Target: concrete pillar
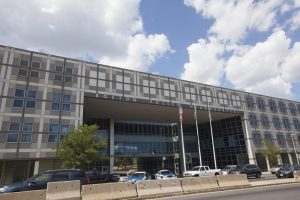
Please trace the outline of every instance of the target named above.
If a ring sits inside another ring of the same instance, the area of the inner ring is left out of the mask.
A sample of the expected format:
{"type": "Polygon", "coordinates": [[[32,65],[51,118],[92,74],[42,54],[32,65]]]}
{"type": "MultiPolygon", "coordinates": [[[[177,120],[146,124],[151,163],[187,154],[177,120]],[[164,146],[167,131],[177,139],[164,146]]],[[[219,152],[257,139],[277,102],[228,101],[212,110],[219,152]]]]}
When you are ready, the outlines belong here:
{"type": "Polygon", "coordinates": [[[292,156],[291,153],[288,153],[288,156],[290,164],[293,164],[292,156]]]}
{"type": "Polygon", "coordinates": [[[245,115],[241,117],[242,124],[244,132],[245,140],[246,145],[249,159],[249,163],[252,164],[256,164],[256,160],[255,155],[253,151],[253,147],[251,143],[251,138],[249,130],[248,125],[246,118],[246,113],[243,114],[245,115]]]}
{"type": "Polygon", "coordinates": [[[40,163],[37,159],[34,164],[34,174],[33,172],[34,175],[38,174],[39,170],[39,165],[40,163]]]}
{"type": "Polygon", "coordinates": [[[283,164],[281,156],[281,154],[277,154],[277,159],[278,165],[282,165],[283,164]]]}
{"type": "Polygon", "coordinates": [[[111,174],[114,173],[114,120],[112,119],[110,119],[110,128],[109,143],[110,153],[109,155],[110,159],[110,172],[111,174]]]}
{"type": "Polygon", "coordinates": [[[270,172],[270,165],[269,158],[267,157],[265,157],[267,166],[267,171],[270,172]]]}

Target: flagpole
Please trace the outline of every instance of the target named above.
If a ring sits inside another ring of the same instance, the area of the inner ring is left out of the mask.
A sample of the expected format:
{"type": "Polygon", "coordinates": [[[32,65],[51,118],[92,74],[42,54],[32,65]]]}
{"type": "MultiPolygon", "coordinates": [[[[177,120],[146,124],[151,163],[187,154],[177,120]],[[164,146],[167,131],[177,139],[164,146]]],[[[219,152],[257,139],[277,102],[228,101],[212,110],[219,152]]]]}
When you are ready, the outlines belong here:
{"type": "Polygon", "coordinates": [[[185,150],[184,144],[183,131],[183,127],[182,123],[183,119],[182,114],[183,116],[183,111],[181,105],[179,105],[179,115],[180,119],[181,135],[182,150],[183,154],[183,173],[187,172],[186,171],[186,165],[185,150]]]}
{"type": "Polygon", "coordinates": [[[197,137],[198,145],[199,161],[201,167],[202,166],[202,162],[201,151],[200,143],[199,134],[198,128],[197,113],[196,105],[194,102],[194,110],[195,110],[194,114],[196,126],[197,137]]]}
{"type": "Polygon", "coordinates": [[[212,123],[211,120],[212,122],[211,115],[209,104],[207,104],[208,106],[209,115],[210,127],[212,142],[213,151],[214,161],[215,169],[217,169],[216,157],[215,152],[214,140],[213,135],[212,123]]]}

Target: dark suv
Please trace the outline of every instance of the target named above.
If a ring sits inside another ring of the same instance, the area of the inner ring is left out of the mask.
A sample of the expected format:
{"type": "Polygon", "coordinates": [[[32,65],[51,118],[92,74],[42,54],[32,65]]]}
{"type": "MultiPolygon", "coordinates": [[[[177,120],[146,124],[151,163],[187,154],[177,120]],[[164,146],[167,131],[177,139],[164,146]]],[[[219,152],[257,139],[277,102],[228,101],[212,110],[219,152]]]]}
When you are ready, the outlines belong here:
{"type": "Polygon", "coordinates": [[[299,170],[300,170],[300,165],[298,164],[287,164],[289,165],[285,165],[282,167],[275,173],[278,178],[286,177],[289,178],[294,178],[294,171],[299,170]]]}
{"type": "Polygon", "coordinates": [[[73,169],[63,169],[59,170],[50,170],[36,175],[23,182],[16,183],[4,185],[1,189],[0,187],[0,193],[18,192],[22,191],[35,190],[46,189],[47,187],[47,183],[50,182],[67,181],[76,180],[80,180],[81,185],[88,184],[89,182],[88,178],[85,173],[84,171],[73,169]]]}
{"type": "Polygon", "coordinates": [[[249,177],[253,177],[260,178],[262,173],[260,168],[256,165],[252,164],[247,164],[245,165],[239,165],[234,169],[230,171],[229,170],[229,174],[246,174],[248,178],[249,177]]]}

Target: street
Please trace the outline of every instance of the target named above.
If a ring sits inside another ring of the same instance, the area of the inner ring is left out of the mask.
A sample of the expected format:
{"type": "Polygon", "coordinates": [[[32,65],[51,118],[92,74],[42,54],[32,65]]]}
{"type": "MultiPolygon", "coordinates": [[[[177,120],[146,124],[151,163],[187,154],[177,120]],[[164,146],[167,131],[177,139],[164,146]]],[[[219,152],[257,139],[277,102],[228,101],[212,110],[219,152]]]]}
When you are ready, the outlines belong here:
{"type": "Polygon", "coordinates": [[[162,198],[156,198],[162,200],[170,200],[168,199],[177,200],[242,200],[284,200],[295,200],[299,199],[300,183],[295,184],[279,185],[266,187],[252,188],[240,189],[225,191],[214,192],[194,194],[188,195],[184,195],[162,198]]]}

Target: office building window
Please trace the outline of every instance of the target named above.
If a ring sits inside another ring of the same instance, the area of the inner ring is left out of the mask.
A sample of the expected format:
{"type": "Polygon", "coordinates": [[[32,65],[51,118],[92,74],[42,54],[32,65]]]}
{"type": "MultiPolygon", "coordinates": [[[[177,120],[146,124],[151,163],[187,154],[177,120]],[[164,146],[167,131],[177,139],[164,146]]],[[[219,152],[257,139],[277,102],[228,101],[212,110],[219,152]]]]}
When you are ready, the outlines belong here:
{"type": "Polygon", "coordinates": [[[13,107],[23,107],[24,100],[23,98],[25,97],[25,93],[24,90],[18,89],[16,89],[15,92],[15,97],[13,103],[13,107]],[[21,98],[23,99],[20,99],[21,98]]]}
{"type": "Polygon", "coordinates": [[[258,122],[256,114],[252,113],[253,114],[249,114],[249,118],[250,124],[252,127],[258,127],[258,122]]]}
{"type": "Polygon", "coordinates": [[[63,111],[70,112],[71,108],[70,104],[71,96],[72,95],[64,95],[63,100],[63,111]]]}
{"type": "Polygon", "coordinates": [[[277,108],[276,103],[274,100],[270,99],[269,101],[269,105],[271,112],[276,113],[277,112],[277,108]]]}
{"type": "Polygon", "coordinates": [[[20,123],[18,122],[11,122],[10,124],[9,131],[17,131],[18,132],[20,128],[20,123]]]}
{"type": "Polygon", "coordinates": [[[28,68],[29,62],[26,60],[20,60],[20,65],[21,67],[25,67],[27,68],[19,68],[18,73],[19,76],[27,76],[28,69],[25,69],[28,68]]]}
{"type": "Polygon", "coordinates": [[[59,136],[57,136],[59,128],[58,124],[50,124],[49,127],[49,132],[50,132],[48,140],[49,143],[53,143],[57,142],[57,137],[59,136]]]}
{"type": "Polygon", "coordinates": [[[252,133],[253,139],[253,143],[255,147],[261,147],[262,145],[262,138],[260,133],[256,131],[252,133]]]}
{"type": "Polygon", "coordinates": [[[29,63],[29,61],[25,60],[20,60],[20,66],[23,67],[28,67],[29,63]]]}
{"type": "Polygon", "coordinates": [[[274,143],[272,133],[268,131],[267,130],[264,134],[264,136],[265,140],[271,143],[274,143]]]}
{"type": "Polygon", "coordinates": [[[269,128],[270,126],[269,119],[267,115],[265,114],[261,114],[260,117],[261,121],[261,125],[265,128],[269,128]]]}
{"type": "Polygon", "coordinates": [[[290,122],[289,118],[285,117],[282,118],[283,125],[285,129],[290,129],[291,128],[290,123],[290,122]]]}
{"type": "Polygon", "coordinates": [[[63,124],[62,126],[61,124],[61,128],[60,141],[61,141],[66,137],[69,131],[69,125],[67,125],[63,124]]]}
{"type": "Polygon", "coordinates": [[[245,101],[247,108],[252,109],[256,108],[255,107],[255,103],[253,97],[249,96],[245,96],[245,101]]]}
{"type": "Polygon", "coordinates": [[[286,114],[286,108],[284,102],[280,101],[282,102],[279,102],[278,106],[279,104],[279,110],[282,114],[286,114]]]}
{"type": "Polygon", "coordinates": [[[37,91],[28,91],[27,96],[28,98],[26,102],[26,108],[35,108],[35,106],[36,100],[35,100],[37,95],[37,91]]]}
{"type": "Polygon", "coordinates": [[[33,124],[31,123],[24,123],[23,126],[23,132],[32,132],[33,124]]]}
{"type": "Polygon", "coordinates": [[[73,71],[73,69],[69,67],[66,67],[65,71],[66,73],[65,78],[65,82],[72,82],[72,76],[69,75],[72,75],[73,71]]]}
{"type": "Polygon", "coordinates": [[[286,140],[289,147],[293,147],[293,142],[291,134],[287,134],[286,136],[286,140]]]}
{"type": "Polygon", "coordinates": [[[273,124],[276,129],[281,129],[281,124],[280,120],[278,116],[273,116],[273,124]]]}
{"type": "Polygon", "coordinates": [[[296,114],[297,116],[297,112],[295,104],[290,103],[289,106],[290,113],[295,116],[296,114]]]}
{"type": "Polygon", "coordinates": [[[300,114],[300,104],[297,104],[297,109],[299,116],[300,114]]]}
{"type": "Polygon", "coordinates": [[[31,142],[31,135],[33,135],[29,132],[32,132],[33,128],[33,124],[31,123],[24,123],[23,126],[23,132],[21,136],[21,142],[23,143],[27,143],[31,142]]]}
{"type": "Polygon", "coordinates": [[[277,136],[277,142],[280,147],[285,147],[285,143],[286,143],[284,135],[282,133],[278,133],[277,136]]]}
{"type": "Polygon", "coordinates": [[[295,130],[300,130],[300,123],[298,119],[296,118],[294,118],[293,121],[294,126],[295,130]]]}
{"type": "Polygon", "coordinates": [[[263,98],[262,97],[258,97],[257,100],[257,106],[261,111],[265,111],[266,109],[265,102],[263,98]]]}
{"type": "Polygon", "coordinates": [[[39,76],[39,71],[38,71],[40,68],[40,63],[38,62],[32,62],[32,66],[31,73],[30,72],[31,77],[38,78],[39,76]]]}
{"type": "Polygon", "coordinates": [[[11,122],[9,126],[9,131],[14,133],[8,133],[7,138],[7,142],[12,143],[16,143],[18,140],[18,133],[20,129],[20,123],[18,122],[11,122]]]}
{"type": "Polygon", "coordinates": [[[67,125],[63,124],[62,126],[61,124],[61,133],[64,133],[65,134],[69,132],[69,125],[67,125]]]}
{"type": "Polygon", "coordinates": [[[52,100],[53,101],[52,104],[52,110],[57,111],[59,111],[60,107],[60,101],[61,95],[58,93],[53,93],[52,100]]]}
{"type": "Polygon", "coordinates": [[[10,143],[16,143],[18,140],[18,134],[16,133],[8,133],[7,136],[7,142],[10,143]]]}

